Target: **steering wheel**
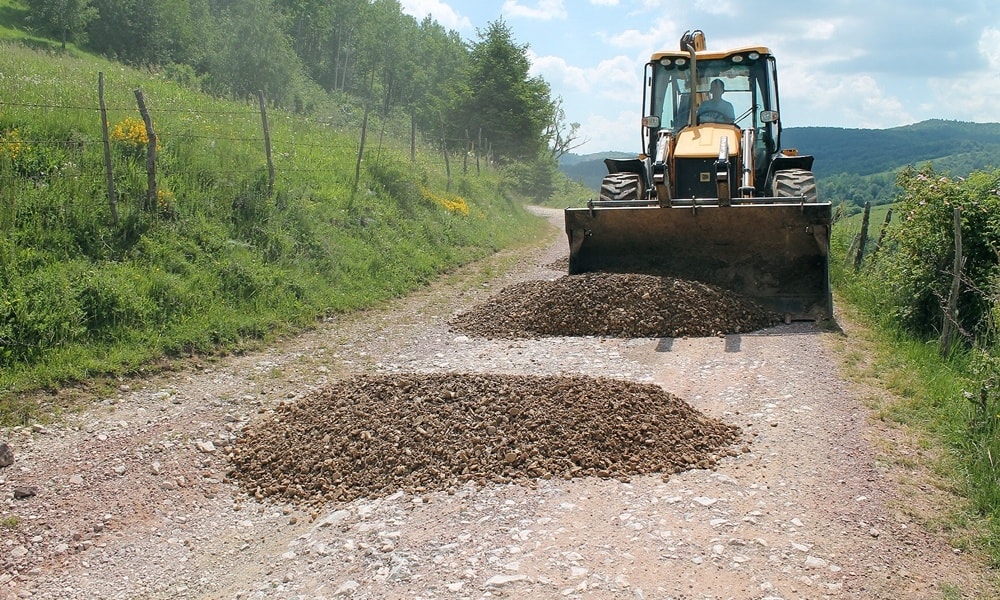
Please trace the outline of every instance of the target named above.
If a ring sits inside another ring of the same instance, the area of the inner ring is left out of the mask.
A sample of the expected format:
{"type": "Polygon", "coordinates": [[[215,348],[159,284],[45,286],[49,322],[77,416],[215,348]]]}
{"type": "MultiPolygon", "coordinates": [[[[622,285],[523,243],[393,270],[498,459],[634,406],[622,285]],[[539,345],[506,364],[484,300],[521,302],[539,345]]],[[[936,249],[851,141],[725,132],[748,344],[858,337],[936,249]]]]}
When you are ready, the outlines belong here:
{"type": "Polygon", "coordinates": [[[708,122],[717,123],[731,123],[727,115],[718,110],[709,109],[699,113],[698,118],[700,123],[708,122]]]}

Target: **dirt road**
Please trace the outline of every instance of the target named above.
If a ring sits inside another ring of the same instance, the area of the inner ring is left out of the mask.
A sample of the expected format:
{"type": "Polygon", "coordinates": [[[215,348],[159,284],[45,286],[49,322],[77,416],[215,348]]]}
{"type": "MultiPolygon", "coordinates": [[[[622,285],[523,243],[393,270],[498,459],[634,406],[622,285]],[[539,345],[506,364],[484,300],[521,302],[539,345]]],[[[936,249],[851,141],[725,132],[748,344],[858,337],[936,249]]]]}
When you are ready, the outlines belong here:
{"type": "Polygon", "coordinates": [[[123,381],[118,391],[46,425],[0,431],[15,453],[14,463],[0,470],[0,598],[646,598],[993,598],[985,568],[923,527],[949,498],[930,484],[903,435],[871,419],[865,399],[883,393],[846,382],[839,376],[840,349],[852,345],[851,324],[840,322],[846,334],[803,322],[727,337],[642,339],[562,338],[487,340],[451,332],[446,321],[517,281],[560,276],[550,265],[565,253],[563,237],[555,230],[550,245],[519,254],[505,253],[442,279],[426,290],[381,309],[327,323],[263,352],[197,363],[141,381],[123,381]],[[717,469],[617,479],[542,479],[531,483],[461,487],[443,492],[402,493],[307,509],[253,498],[228,478],[227,449],[247,423],[268,417],[276,405],[309,395],[334,380],[358,373],[417,373],[589,374],[658,384],[703,413],[741,428],[746,451],[722,459],[717,469]]]}

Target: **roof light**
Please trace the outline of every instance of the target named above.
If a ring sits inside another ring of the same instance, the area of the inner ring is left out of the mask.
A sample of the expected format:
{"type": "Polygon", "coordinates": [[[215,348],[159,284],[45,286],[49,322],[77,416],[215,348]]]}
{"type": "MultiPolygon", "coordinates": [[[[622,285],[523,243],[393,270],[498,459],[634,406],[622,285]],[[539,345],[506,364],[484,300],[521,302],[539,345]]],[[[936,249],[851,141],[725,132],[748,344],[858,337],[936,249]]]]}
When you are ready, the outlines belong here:
{"type": "Polygon", "coordinates": [[[661,58],[659,62],[663,66],[670,66],[672,61],[668,58],[661,58]]]}
{"type": "Polygon", "coordinates": [[[745,58],[741,55],[735,55],[731,57],[732,62],[737,63],[741,63],[744,59],[745,58]]]}
{"type": "Polygon", "coordinates": [[[760,54],[757,52],[752,52],[748,54],[748,58],[751,60],[756,60],[760,58],[760,54]]]}
{"type": "Polygon", "coordinates": [[[676,66],[681,66],[687,64],[687,59],[685,58],[677,58],[675,62],[676,66]]]}

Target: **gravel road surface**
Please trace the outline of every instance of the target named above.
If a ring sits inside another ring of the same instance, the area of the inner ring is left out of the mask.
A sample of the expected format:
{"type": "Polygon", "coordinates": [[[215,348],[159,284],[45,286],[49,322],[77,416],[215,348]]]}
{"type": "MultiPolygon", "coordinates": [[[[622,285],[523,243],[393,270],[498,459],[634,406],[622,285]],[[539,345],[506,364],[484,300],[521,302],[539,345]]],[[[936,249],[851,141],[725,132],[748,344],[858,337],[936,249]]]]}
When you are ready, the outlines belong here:
{"type": "MultiPolygon", "coordinates": [[[[870,405],[888,393],[842,379],[840,361],[857,343],[853,326],[838,315],[837,327],[798,322],[703,337],[481,336],[448,324],[471,311],[481,311],[526,282],[555,281],[564,275],[553,267],[566,252],[559,211],[542,211],[556,226],[547,246],[505,253],[446,276],[428,288],[385,307],[321,323],[315,330],[247,355],[196,360],[146,379],[121,381],[116,392],[92,398],[50,423],[0,430],[14,460],[0,469],[0,598],[440,599],[533,598],[621,599],[996,598],[986,567],[928,527],[954,499],[937,487],[906,433],[872,419],[870,405]],[[338,392],[376,389],[364,404],[338,401],[338,392]],[[683,443],[691,461],[663,462],[683,443]],[[411,410],[384,411],[386,396],[411,410]],[[601,463],[609,447],[621,453],[601,463]],[[509,403],[512,396],[537,402],[509,403]]],[[[71,404],[71,390],[49,400],[71,404]]]]}

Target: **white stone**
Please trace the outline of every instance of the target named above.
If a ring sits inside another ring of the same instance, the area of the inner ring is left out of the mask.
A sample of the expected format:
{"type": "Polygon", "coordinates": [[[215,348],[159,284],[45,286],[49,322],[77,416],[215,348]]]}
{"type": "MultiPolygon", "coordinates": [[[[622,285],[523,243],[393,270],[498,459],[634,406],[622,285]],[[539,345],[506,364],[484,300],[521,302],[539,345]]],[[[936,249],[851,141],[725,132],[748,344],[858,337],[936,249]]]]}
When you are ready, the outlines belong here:
{"type": "Polygon", "coordinates": [[[491,587],[496,587],[528,580],[528,576],[524,574],[519,574],[515,575],[496,575],[492,577],[485,582],[485,585],[491,587]]]}
{"type": "Polygon", "coordinates": [[[351,594],[355,591],[360,587],[359,583],[353,580],[348,580],[342,584],[338,587],[334,594],[336,596],[346,596],[351,594]]]}

